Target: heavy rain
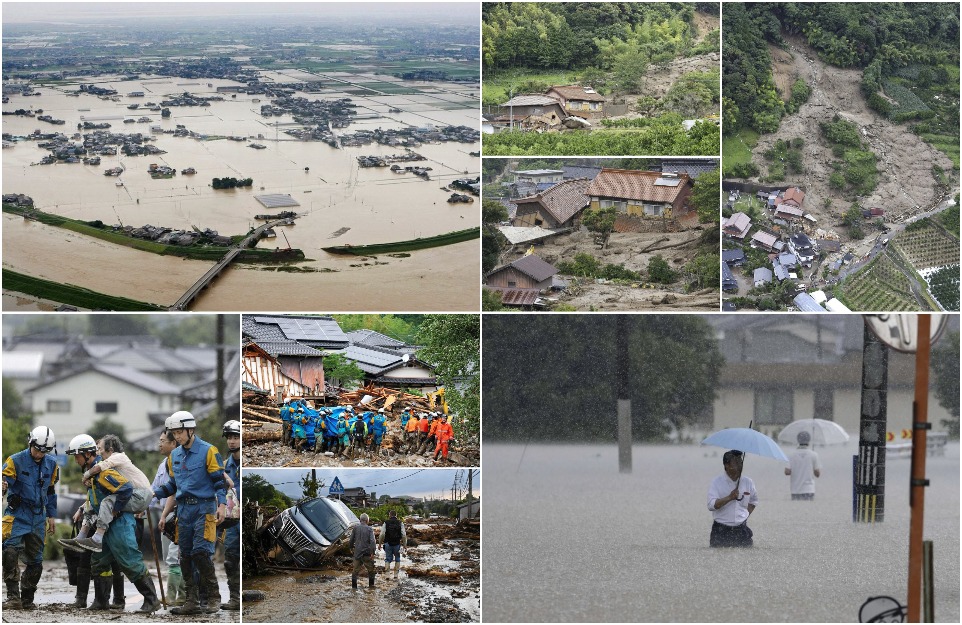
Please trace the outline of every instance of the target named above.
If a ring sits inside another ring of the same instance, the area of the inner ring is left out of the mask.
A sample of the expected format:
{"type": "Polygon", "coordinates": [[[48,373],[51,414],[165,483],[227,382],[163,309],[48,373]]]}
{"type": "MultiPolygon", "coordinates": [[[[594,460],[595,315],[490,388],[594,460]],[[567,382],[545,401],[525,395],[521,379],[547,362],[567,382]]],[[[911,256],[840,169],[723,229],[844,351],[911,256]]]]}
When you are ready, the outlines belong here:
{"type": "MultiPolygon", "coordinates": [[[[544,622],[857,622],[862,605],[872,597],[891,597],[890,606],[908,606],[910,520],[922,508],[909,506],[915,356],[888,349],[884,466],[875,465],[881,483],[869,515],[854,487],[862,436],[862,365],[867,333],[862,316],[612,315],[531,317],[489,315],[484,318],[484,447],[488,472],[499,487],[489,494],[484,571],[486,620],[544,622]],[[805,450],[799,439],[781,443],[779,433],[794,421],[812,421],[813,416],[834,422],[848,433],[849,441],[814,445],[819,470],[812,499],[794,498],[788,463],[748,452],[741,477],[752,479],[758,500],[746,523],[753,533],[752,548],[710,548],[713,513],[708,509],[710,483],[724,472],[725,448],[699,444],[712,432],[749,427],[780,442],[776,447],[789,458],[805,450]],[[631,445],[619,452],[618,404],[630,400],[631,445]],[[627,385],[619,390],[619,346],[625,346],[627,385]]],[[[923,539],[933,544],[932,604],[936,621],[959,621],[959,542],[958,317],[954,317],[930,351],[926,480],[923,539]]]]}

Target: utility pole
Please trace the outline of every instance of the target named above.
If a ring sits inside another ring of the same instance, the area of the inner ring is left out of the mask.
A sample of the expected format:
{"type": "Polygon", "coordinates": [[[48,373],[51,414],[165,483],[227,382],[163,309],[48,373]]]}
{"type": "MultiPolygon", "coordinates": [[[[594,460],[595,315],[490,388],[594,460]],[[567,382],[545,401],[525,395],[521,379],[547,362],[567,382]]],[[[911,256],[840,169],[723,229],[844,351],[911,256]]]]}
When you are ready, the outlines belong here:
{"type": "Polygon", "coordinates": [[[225,376],[225,316],[221,314],[216,317],[216,340],[217,346],[216,350],[217,358],[216,385],[216,399],[217,411],[220,418],[225,417],[225,387],[226,383],[225,376]]]}
{"type": "MultiPolygon", "coordinates": [[[[912,460],[910,486],[910,522],[907,609],[907,622],[920,622],[923,563],[924,499],[925,489],[930,483],[925,477],[927,447],[926,443],[927,431],[931,426],[927,419],[929,383],[929,366],[931,342],[931,317],[927,314],[918,314],[918,346],[916,351],[915,396],[913,407],[912,450],[912,460]]],[[[930,622],[934,622],[934,616],[931,612],[931,606],[927,606],[926,615],[933,618],[930,622]]]]}
{"type": "Polygon", "coordinates": [[[860,426],[859,451],[855,465],[853,521],[871,523],[884,521],[885,464],[886,454],[888,357],[888,348],[868,326],[863,326],[862,394],[860,426]]]}
{"type": "Polygon", "coordinates": [[[628,316],[620,313],[616,318],[615,334],[617,379],[617,408],[619,463],[619,472],[624,473],[632,473],[632,444],[631,401],[629,397],[629,372],[628,339],[628,316]]]}

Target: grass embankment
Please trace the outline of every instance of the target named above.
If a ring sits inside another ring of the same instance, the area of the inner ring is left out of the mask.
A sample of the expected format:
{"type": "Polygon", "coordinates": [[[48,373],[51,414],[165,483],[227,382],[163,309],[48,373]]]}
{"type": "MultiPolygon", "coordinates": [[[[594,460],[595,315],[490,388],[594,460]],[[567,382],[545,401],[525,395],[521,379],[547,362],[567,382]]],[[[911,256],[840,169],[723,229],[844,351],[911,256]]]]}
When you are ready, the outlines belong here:
{"type": "Polygon", "coordinates": [[[752,150],[758,142],[759,136],[758,132],[744,127],[734,134],[723,138],[722,147],[722,159],[723,167],[727,169],[731,166],[750,163],[752,162],[752,150]]]}
{"type": "Polygon", "coordinates": [[[420,238],[412,240],[390,243],[355,246],[348,245],[322,248],[326,252],[336,254],[347,254],[359,256],[370,256],[379,254],[403,252],[447,245],[480,238],[480,227],[475,227],[430,237],[420,238]]]}
{"type": "MultiPolygon", "coordinates": [[[[29,210],[30,218],[47,225],[63,228],[80,234],[130,248],[157,254],[177,256],[195,260],[215,262],[224,257],[229,248],[216,246],[186,246],[168,245],[132,237],[85,222],[34,209],[29,210]]],[[[249,249],[243,251],[236,260],[240,262],[275,262],[279,259],[272,250],[260,249],[249,249]]],[[[296,260],[305,258],[301,250],[292,250],[285,254],[284,260],[296,260]]],[[[24,210],[13,205],[3,204],[3,212],[20,215],[24,215],[24,210]]],[[[234,243],[242,239],[243,235],[231,238],[234,243]]]]}
{"type": "Polygon", "coordinates": [[[125,298],[98,293],[85,288],[57,283],[43,279],[29,276],[7,269],[3,269],[2,274],[4,290],[22,293],[40,298],[91,310],[132,311],[154,311],[165,310],[164,307],[125,298]]]}

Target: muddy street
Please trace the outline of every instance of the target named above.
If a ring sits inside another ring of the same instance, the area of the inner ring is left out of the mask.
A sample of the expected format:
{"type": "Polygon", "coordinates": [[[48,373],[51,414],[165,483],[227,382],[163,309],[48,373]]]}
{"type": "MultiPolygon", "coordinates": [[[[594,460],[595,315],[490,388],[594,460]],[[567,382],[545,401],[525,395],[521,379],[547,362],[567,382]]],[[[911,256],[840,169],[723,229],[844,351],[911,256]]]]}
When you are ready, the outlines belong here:
{"type": "MultiPolygon", "coordinates": [[[[126,608],[122,611],[92,611],[71,607],[76,591],[75,587],[69,585],[66,563],[62,560],[44,561],[44,570],[38,586],[35,601],[38,607],[32,610],[3,610],[3,622],[16,623],[60,623],[115,622],[144,623],[169,622],[197,623],[220,623],[239,622],[239,612],[219,611],[212,614],[181,616],[171,614],[167,608],[148,616],[135,612],[143,604],[143,598],[130,581],[126,580],[125,588],[126,608]]],[[[228,590],[222,563],[215,563],[223,602],[227,600],[228,590]]],[[[156,571],[151,563],[145,562],[154,577],[156,584],[156,571]]],[[[91,584],[87,603],[93,602],[93,588],[91,584]]]]}
{"type": "Polygon", "coordinates": [[[401,568],[397,579],[384,571],[384,551],[378,552],[377,573],[374,589],[368,588],[363,573],[356,592],[351,586],[351,558],[346,556],[337,556],[329,568],[309,571],[282,570],[257,577],[245,577],[243,619],[247,622],[474,622],[480,621],[480,542],[478,528],[462,528],[451,523],[411,524],[408,529],[409,543],[401,558],[401,568]]]}

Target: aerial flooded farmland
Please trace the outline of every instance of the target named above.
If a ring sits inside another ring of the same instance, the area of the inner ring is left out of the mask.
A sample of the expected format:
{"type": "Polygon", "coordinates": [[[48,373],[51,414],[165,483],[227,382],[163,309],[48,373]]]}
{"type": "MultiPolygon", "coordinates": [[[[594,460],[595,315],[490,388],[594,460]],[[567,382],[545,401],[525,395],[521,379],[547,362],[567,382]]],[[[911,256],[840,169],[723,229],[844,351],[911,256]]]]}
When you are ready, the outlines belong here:
{"type": "Polygon", "coordinates": [[[352,13],[343,5],[303,4],[262,15],[240,14],[231,18],[165,15],[90,14],[53,25],[4,13],[3,66],[3,310],[50,309],[60,304],[99,309],[248,310],[261,294],[283,297],[284,309],[386,310],[477,309],[479,133],[478,33],[475,19],[444,4],[414,15],[406,5],[352,13]]]}

